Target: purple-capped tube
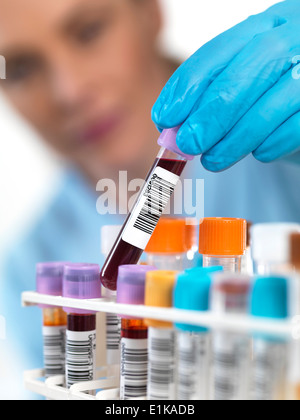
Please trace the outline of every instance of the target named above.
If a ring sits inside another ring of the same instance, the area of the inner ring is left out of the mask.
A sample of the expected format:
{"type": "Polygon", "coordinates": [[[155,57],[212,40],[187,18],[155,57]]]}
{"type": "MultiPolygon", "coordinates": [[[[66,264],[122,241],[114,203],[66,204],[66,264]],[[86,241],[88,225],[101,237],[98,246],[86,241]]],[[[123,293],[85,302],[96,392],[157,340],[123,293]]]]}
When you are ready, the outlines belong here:
{"type": "MultiPolygon", "coordinates": [[[[42,309],[43,323],[42,331],[43,337],[43,347],[44,369],[46,378],[57,375],[64,375],[65,371],[65,340],[67,320],[66,314],[61,307],[57,307],[46,305],[37,305],[42,309]]],[[[36,291],[41,294],[55,296],[62,296],[62,280],[63,276],[64,262],[48,262],[44,263],[38,263],[36,266],[36,291]]]]}
{"type": "Polygon", "coordinates": [[[187,155],[180,151],[176,143],[176,139],[179,127],[164,130],[159,138],[158,143],[161,147],[153,165],[146,178],[144,186],[141,191],[132,210],[129,214],[116,241],[113,246],[104,264],[100,274],[101,281],[104,287],[116,291],[118,272],[118,268],[122,265],[137,264],[150,239],[153,232],[156,227],[159,220],[167,206],[172,196],[176,186],[185,168],[187,161],[193,160],[195,156],[187,155]]]}
{"type": "MultiPolygon", "coordinates": [[[[79,382],[91,381],[95,379],[96,359],[96,313],[90,310],[85,310],[68,307],[63,308],[67,315],[66,352],[66,384],[68,388],[79,382]]],[[[100,266],[96,264],[68,264],[64,266],[63,285],[63,297],[88,300],[101,298],[101,285],[99,281],[100,266]]]]}
{"type": "MultiPolygon", "coordinates": [[[[121,314],[121,344],[120,397],[121,400],[128,400],[140,398],[146,398],[147,394],[148,360],[148,329],[143,319],[135,318],[121,314]]],[[[140,305],[144,305],[145,295],[145,281],[147,272],[155,270],[154,267],[143,265],[125,265],[119,267],[118,273],[117,290],[117,303],[123,304],[140,305]]]]}

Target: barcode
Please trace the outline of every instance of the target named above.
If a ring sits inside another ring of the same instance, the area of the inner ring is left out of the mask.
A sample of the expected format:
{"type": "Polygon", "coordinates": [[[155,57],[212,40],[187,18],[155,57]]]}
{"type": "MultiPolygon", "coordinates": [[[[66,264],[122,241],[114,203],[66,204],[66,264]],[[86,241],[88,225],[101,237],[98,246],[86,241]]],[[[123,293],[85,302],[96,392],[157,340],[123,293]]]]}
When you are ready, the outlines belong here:
{"type": "Polygon", "coordinates": [[[106,314],[106,346],[108,350],[119,350],[120,346],[121,319],[116,315],[114,314],[106,314]]]}
{"type": "Polygon", "coordinates": [[[284,389],[287,365],[286,360],[286,347],[284,343],[269,343],[267,344],[259,342],[254,344],[254,362],[252,391],[252,395],[254,400],[268,401],[276,399],[277,400],[285,400],[284,389]]]}
{"type": "Polygon", "coordinates": [[[157,330],[153,328],[149,328],[149,348],[148,385],[148,400],[175,400],[175,335],[174,331],[166,329],[157,330]]]}
{"type": "Polygon", "coordinates": [[[86,332],[75,332],[67,331],[66,344],[66,379],[68,388],[77,382],[90,381],[94,379],[95,372],[96,338],[96,331],[86,332]]]}
{"type": "Polygon", "coordinates": [[[207,333],[203,334],[184,332],[178,333],[178,384],[177,395],[179,400],[208,400],[209,398],[211,382],[210,383],[211,363],[211,346],[210,335],[207,333]]]}
{"type": "Polygon", "coordinates": [[[247,381],[248,365],[250,358],[249,348],[250,343],[249,339],[243,335],[215,333],[215,341],[213,354],[214,360],[214,400],[242,400],[248,397],[247,381]]]}
{"type": "Polygon", "coordinates": [[[152,236],[152,234],[155,228],[174,191],[176,185],[170,182],[165,180],[154,173],[148,186],[145,193],[146,200],[133,226],[137,229],[152,236]]]}
{"type": "Polygon", "coordinates": [[[121,373],[120,396],[121,400],[126,400],[134,398],[146,397],[147,393],[148,362],[148,339],[123,339],[121,341],[121,373]]]}
{"type": "Polygon", "coordinates": [[[44,362],[45,374],[46,378],[55,375],[63,375],[65,372],[65,335],[66,327],[43,327],[43,350],[44,362]]]}

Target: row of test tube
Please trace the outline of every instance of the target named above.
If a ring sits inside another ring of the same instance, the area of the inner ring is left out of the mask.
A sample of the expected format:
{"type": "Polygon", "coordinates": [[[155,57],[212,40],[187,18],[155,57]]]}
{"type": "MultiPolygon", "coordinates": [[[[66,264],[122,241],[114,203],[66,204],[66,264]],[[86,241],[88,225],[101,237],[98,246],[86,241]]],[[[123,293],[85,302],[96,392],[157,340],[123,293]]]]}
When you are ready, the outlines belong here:
{"type": "MultiPolygon", "coordinates": [[[[300,271],[300,226],[296,224],[277,224],[255,225],[247,231],[247,221],[240,219],[209,218],[201,221],[199,232],[199,248],[196,253],[195,231],[185,220],[161,218],[139,265],[126,265],[118,267],[117,294],[109,291],[109,297],[122,303],[205,311],[210,310],[221,315],[230,313],[256,316],[281,320],[300,313],[299,306],[300,296],[297,275],[300,271]]],[[[160,321],[137,319],[108,314],[106,324],[107,364],[120,363],[120,399],[185,400],[299,399],[300,377],[299,366],[300,353],[298,341],[294,341],[278,336],[254,333],[250,335],[214,330],[182,324],[173,324],[160,321]]],[[[77,310],[44,307],[44,341],[45,369],[47,375],[60,374],[66,369],[66,383],[68,387],[77,382],[94,379],[96,350],[96,315],[77,310]]],[[[98,265],[60,264],[38,264],[38,292],[87,299],[101,297],[98,265]],[[57,268],[56,281],[50,276],[51,267],[57,268]]],[[[120,227],[106,227],[105,238],[113,237],[120,227]]]]}

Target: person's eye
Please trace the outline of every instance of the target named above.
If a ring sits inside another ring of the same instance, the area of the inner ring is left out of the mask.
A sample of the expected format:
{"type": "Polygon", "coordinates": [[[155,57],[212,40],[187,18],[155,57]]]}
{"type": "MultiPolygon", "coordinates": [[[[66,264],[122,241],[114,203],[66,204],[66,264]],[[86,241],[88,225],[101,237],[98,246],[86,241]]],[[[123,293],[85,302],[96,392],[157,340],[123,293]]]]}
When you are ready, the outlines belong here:
{"type": "Polygon", "coordinates": [[[10,82],[18,82],[27,80],[35,75],[38,70],[39,64],[36,59],[32,58],[18,58],[7,62],[7,80],[10,82]]]}
{"type": "Polygon", "coordinates": [[[97,21],[93,21],[95,22],[90,22],[90,23],[83,26],[77,33],[77,39],[80,43],[85,44],[86,44],[95,40],[101,35],[105,26],[103,22],[97,21]]]}

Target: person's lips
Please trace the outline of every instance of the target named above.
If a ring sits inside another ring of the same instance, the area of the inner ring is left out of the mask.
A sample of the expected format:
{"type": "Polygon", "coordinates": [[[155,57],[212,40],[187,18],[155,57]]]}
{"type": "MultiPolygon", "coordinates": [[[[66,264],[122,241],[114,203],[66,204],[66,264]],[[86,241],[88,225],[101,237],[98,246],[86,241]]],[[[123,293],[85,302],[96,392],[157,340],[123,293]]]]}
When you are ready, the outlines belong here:
{"type": "Polygon", "coordinates": [[[83,128],[77,131],[77,137],[80,143],[88,144],[92,144],[105,141],[113,131],[117,129],[121,123],[123,119],[122,113],[114,113],[109,116],[99,119],[99,121],[95,120],[91,123],[84,125],[83,128]]]}

